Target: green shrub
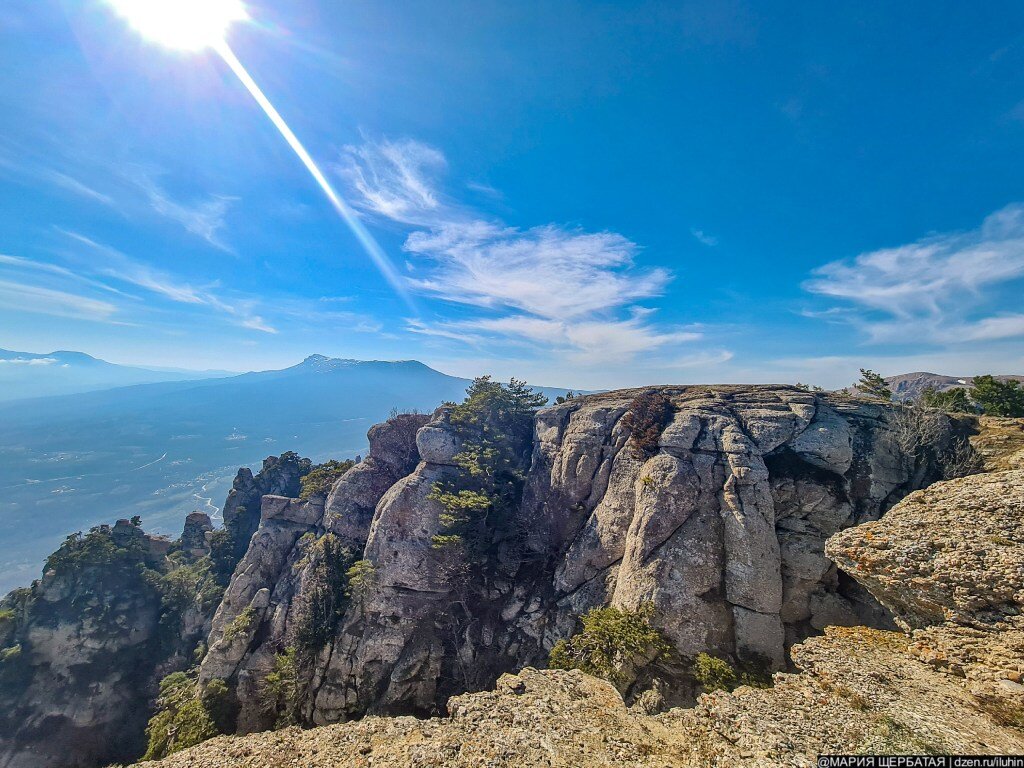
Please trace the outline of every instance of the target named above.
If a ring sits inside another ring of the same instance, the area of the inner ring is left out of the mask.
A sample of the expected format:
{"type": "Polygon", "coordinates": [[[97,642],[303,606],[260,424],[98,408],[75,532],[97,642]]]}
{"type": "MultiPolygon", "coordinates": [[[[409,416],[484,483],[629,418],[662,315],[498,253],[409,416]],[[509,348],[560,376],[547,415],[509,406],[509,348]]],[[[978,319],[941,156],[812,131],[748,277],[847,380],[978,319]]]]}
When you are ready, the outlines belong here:
{"type": "Polygon", "coordinates": [[[224,641],[231,642],[238,637],[248,634],[252,628],[257,618],[256,610],[250,605],[237,615],[225,629],[223,633],[224,641]]]}
{"type": "Polygon", "coordinates": [[[362,559],[355,562],[346,573],[346,595],[354,602],[361,605],[371,596],[378,586],[378,579],[376,569],[372,562],[366,559],[362,559]]]}
{"type": "Polygon", "coordinates": [[[632,443],[639,451],[647,455],[652,455],[657,452],[659,440],[664,429],[670,421],[674,412],[674,408],[670,400],[662,393],[652,390],[636,397],[630,404],[629,409],[622,419],[622,424],[629,432],[632,443]]]}
{"type": "Polygon", "coordinates": [[[22,646],[19,644],[5,648],[0,649],[0,664],[4,664],[15,661],[20,658],[22,651],[22,646]]]}
{"type": "Polygon", "coordinates": [[[236,547],[230,532],[225,527],[213,531],[209,537],[211,570],[219,583],[226,586],[238,562],[235,551],[236,547]]]}
{"type": "Polygon", "coordinates": [[[942,391],[938,391],[933,388],[929,387],[923,391],[920,401],[923,406],[940,410],[950,413],[974,413],[980,409],[970,400],[966,388],[955,388],[942,391]]]}
{"type": "Polygon", "coordinates": [[[45,571],[53,571],[59,578],[75,578],[87,570],[96,572],[106,581],[124,578],[135,579],[146,566],[147,551],[144,537],[140,535],[131,537],[120,543],[115,542],[110,526],[96,526],[86,534],[78,533],[69,535],[57,550],[46,559],[45,571]]]}
{"type": "Polygon", "coordinates": [[[695,680],[700,684],[703,691],[709,693],[718,690],[732,691],[738,684],[738,677],[735,669],[725,660],[711,656],[706,653],[699,653],[693,662],[692,672],[695,680]]]}
{"type": "Polygon", "coordinates": [[[239,707],[226,681],[219,678],[214,678],[208,682],[200,698],[203,707],[219,733],[228,733],[234,730],[237,718],[239,707]]]}
{"type": "Polygon", "coordinates": [[[982,375],[974,378],[972,387],[969,392],[971,399],[977,403],[986,415],[1009,417],[1024,417],[1024,390],[1018,381],[1012,380],[1001,382],[990,375],[982,375]]]}
{"type": "Polygon", "coordinates": [[[650,620],[653,614],[653,605],[647,604],[636,611],[626,611],[613,608],[596,608],[581,617],[581,630],[566,640],[559,640],[552,649],[549,658],[549,667],[556,669],[578,669],[618,685],[629,682],[627,670],[655,662],[671,652],[671,646],[662,633],[651,625],[650,620]]]}
{"type": "Polygon", "coordinates": [[[274,669],[265,677],[260,692],[262,708],[268,714],[276,715],[275,728],[282,728],[299,723],[300,690],[299,681],[299,660],[297,648],[289,647],[275,657],[274,669]]]}
{"type": "Polygon", "coordinates": [[[453,458],[460,471],[457,476],[436,483],[429,497],[441,505],[440,530],[432,541],[436,550],[461,550],[465,560],[472,568],[487,569],[490,543],[505,536],[520,499],[532,445],[533,413],[548,401],[545,396],[529,388],[525,382],[514,379],[507,385],[492,381],[488,375],[474,380],[461,404],[451,406],[450,422],[461,442],[461,451],[453,458]]]}
{"type": "Polygon", "coordinates": [[[173,753],[196,745],[222,733],[201,698],[197,696],[195,677],[182,672],[176,672],[164,678],[160,684],[157,702],[158,711],[150,720],[146,730],[148,745],[143,760],[159,759],[173,753]]]}
{"type": "Polygon", "coordinates": [[[890,388],[884,377],[869,369],[860,369],[861,378],[854,386],[856,390],[865,395],[886,401],[891,401],[892,397],[892,393],[890,388]]]}
{"type": "Polygon", "coordinates": [[[180,638],[181,621],[185,613],[190,607],[195,606],[205,615],[211,615],[222,599],[225,589],[217,580],[212,571],[212,562],[207,556],[191,563],[178,560],[168,572],[162,575],[152,575],[152,581],[161,595],[161,606],[160,627],[162,638],[166,643],[173,643],[180,638]]]}
{"type": "Polygon", "coordinates": [[[316,653],[331,639],[344,609],[346,594],[346,573],[355,559],[351,550],[342,546],[335,535],[327,534],[311,544],[306,556],[305,577],[294,601],[295,619],[293,634],[294,643],[305,656],[316,653]]]}
{"type": "Polygon", "coordinates": [[[771,675],[766,665],[749,663],[741,664],[739,670],[725,660],[705,653],[699,653],[692,664],[691,672],[694,678],[700,685],[703,692],[708,693],[718,690],[731,691],[740,686],[763,688],[771,687],[772,683],[771,675]]]}
{"type": "Polygon", "coordinates": [[[318,496],[326,496],[330,491],[336,481],[350,469],[355,466],[356,462],[352,460],[337,461],[332,459],[313,468],[308,474],[301,478],[301,489],[299,498],[306,500],[318,496]]]}

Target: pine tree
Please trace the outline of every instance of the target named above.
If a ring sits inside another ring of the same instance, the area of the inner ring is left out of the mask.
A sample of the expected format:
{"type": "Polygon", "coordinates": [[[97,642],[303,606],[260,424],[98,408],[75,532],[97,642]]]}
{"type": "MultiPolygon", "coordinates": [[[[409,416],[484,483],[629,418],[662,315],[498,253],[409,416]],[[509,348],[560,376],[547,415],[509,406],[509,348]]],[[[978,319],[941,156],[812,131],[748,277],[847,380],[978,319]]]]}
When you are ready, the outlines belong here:
{"type": "Polygon", "coordinates": [[[887,401],[891,401],[892,397],[892,392],[885,380],[882,376],[869,369],[860,369],[861,378],[855,385],[855,389],[865,395],[887,401]]]}
{"type": "Polygon", "coordinates": [[[1012,380],[1001,382],[991,375],[982,375],[974,378],[973,385],[970,390],[970,396],[983,410],[986,415],[1010,417],[1019,417],[1024,416],[1024,391],[1018,381],[1012,380]]]}

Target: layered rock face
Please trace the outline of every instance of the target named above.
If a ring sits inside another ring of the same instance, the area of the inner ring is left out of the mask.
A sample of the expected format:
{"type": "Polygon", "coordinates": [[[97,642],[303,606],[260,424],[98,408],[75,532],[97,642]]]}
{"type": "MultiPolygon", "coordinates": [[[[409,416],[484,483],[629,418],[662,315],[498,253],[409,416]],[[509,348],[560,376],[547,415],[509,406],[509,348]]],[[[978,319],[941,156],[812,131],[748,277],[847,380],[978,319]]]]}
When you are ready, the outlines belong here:
{"type": "Polygon", "coordinates": [[[155,574],[161,568],[171,542],[148,535],[125,520],[90,533],[83,548],[67,546],[50,558],[46,574],[29,589],[16,591],[0,602],[0,610],[14,614],[0,625],[0,647],[4,648],[0,662],[0,765],[4,768],[37,768],[41,766],[91,766],[133,759],[141,752],[155,665],[169,655],[159,636],[160,598],[152,584],[143,578],[140,566],[155,574]]]}
{"type": "Polygon", "coordinates": [[[903,423],[899,407],[788,387],[657,387],[671,414],[654,443],[639,447],[632,438],[637,398],[650,390],[626,390],[574,399],[537,414],[534,447],[524,492],[506,536],[490,541],[492,567],[483,591],[466,592],[456,576],[470,568],[432,545],[443,529],[443,509],[432,494],[436,483],[457,474],[460,439],[444,408],[419,428],[412,451],[408,424],[399,442],[371,436],[371,458],[342,478],[326,500],[263,499],[263,520],[217,614],[200,680],[223,678],[235,683],[242,706],[240,731],[270,726],[259,688],[281,651],[294,644],[294,628],[319,561],[308,556],[317,539],[332,532],[371,565],[374,589],[341,607],[336,629],[303,672],[301,718],[310,723],[330,723],[366,713],[431,713],[456,692],[486,688],[503,672],[543,663],[554,642],[572,633],[577,617],[591,608],[610,605],[628,610],[653,602],[655,622],[684,657],[706,652],[781,668],[787,647],[830,624],[885,624],[885,612],[824,556],[824,540],[845,527],[877,518],[904,495],[942,476],[941,459],[955,443],[951,422],[937,414],[927,426],[903,423]],[[400,445],[405,466],[382,458],[383,444],[400,445]]]}
{"type": "MultiPolygon", "coordinates": [[[[428,422],[427,416],[401,415],[369,431],[370,450],[367,458],[344,475],[326,498],[317,497],[304,501],[278,496],[265,496],[262,501],[261,523],[235,573],[214,618],[208,652],[201,666],[200,679],[203,684],[214,678],[234,681],[242,706],[237,725],[242,732],[268,727],[268,714],[260,699],[260,685],[274,666],[275,656],[291,644],[299,616],[300,596],[309,590],[315,568],[308,555],[317,540],[331,533],[345,546],[362,552],[374,520],[374,510],[387,492],[414,469],[419,458],[416,447],[416,432],[428,422]]],[[[333,648],[327,647],[317,665],[316,680],[306,680],[310,697],[321,690],[329,698],[332,686],[323,679],[333,662],[333,648]]]]}
{"type": "Polygon", "coordinates": [[[693,709],[674,709],[653,717],[626,707],[612,685],[575,672],[526,670],[499,678],[493,691],[457,696],[448,703],[449,716],[427,720],[369,717],[355,723],[216,739],[163,761],[167,767],[209,768],[294,763],[317,768],[335,765],[464,768],[471,766],[673,766],[681,768],[813,766],[819,754],[1020,754],[1024,749],[1024,571],[1019,554],[1024,546],[1024,472],[1013,470],[943,482],[906,498],[877,521],[844,530],[830,540],[827,551],[882,602],[892,607],[908,634],[860,627],[833,627],[791,649],[797,674],[776,674],[772,689],[741,688],[702,695],[693,709]]]}

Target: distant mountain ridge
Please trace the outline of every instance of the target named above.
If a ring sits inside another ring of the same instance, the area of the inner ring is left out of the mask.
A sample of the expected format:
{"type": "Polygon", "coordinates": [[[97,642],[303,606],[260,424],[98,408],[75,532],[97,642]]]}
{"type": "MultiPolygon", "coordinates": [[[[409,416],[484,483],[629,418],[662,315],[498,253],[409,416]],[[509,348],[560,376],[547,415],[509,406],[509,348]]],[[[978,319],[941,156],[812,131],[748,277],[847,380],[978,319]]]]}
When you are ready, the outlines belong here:
{"type": "MultiPolygon", "coordinates": [[[[926,372],[913,372],[889,377],[885,379],[889,385],[895,400],[916,400],[929,388],[939,391],[973,386],[974,377],[968,376],[960,377],[937,374],[926,372]]],[[[996,379],[1001,381],[1014,380],[1024,383],[1024,375],[995,375],[996,379]]]]}
{"type": "Polygon", "coordinates": [[[48,353],[32,353],[0,349],[0,402],[35,397],[42,397],[81,393],[137,384],[190,380],[233,375],[224,371],[190,371],[182,369],[159,369],[120,365],[96,358],[82,352],[61,350],[48,353]]]}

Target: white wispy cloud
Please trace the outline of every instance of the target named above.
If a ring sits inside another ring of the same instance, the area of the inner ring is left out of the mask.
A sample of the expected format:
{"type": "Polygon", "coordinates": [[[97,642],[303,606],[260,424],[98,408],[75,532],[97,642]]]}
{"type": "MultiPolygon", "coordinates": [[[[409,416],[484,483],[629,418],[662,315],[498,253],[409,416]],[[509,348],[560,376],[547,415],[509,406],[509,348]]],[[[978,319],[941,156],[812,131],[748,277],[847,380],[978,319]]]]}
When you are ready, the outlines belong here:
{"type": "Polygon", "coordinates": [[[0,279],[0,307],[10,310],[76,319],[100,321],[111,321],[118,308],[112,303],[77,294],[22,282],[0,279]]]}
{"type": "Polygon", "coordinates": [[[237,198],[221,195],[209,195],[197,200],[187,201],[178,200],[167,191],[159,181],[160,174],[150,169],[134,169],[127,175],[128,180],[144,193],[152,210],[164,217],[179,224],[188,232],[199,237],[218,249],[231,252],[231,248],[221,239],[221,231],[225,228],[227,214],[237,198]]]}
{"type": "Polygon", "coordinates": [[[398,222],[418,224],[431,220],[442,204],[428,178],[447,167],[444,155],[436,149],[412,140],[371,143],[345,147],[345,160],[339,169],[359,195],[362,208],[398,222]]]}
{"type": "Polygon", "coordinates": [[[832,319],[848,322],[862,330],[871,342],[928,341],[943,343],[1000,339],[1024,335],[1024,322],[1020,314],[979,315],[979,307],[985,307],[990,290],[1024,276],[1024,204],[1013,204],[988,216],[976,230],[933,235],[910,244],[868,252],[849,260],[832,262],[817,269],[803,287],[811,293],[845,302],[846,311],[832,312],[832,319]]]}
{"type": "Polygon", "coordinates": [[[712,235],[706,233],[702,230],[697,228],[691,228],[691,233],[694,238],[704,245],[711,247],[717,246],[719,242],[718,238],[712,235]]]}
{"type": "Polygon", "coordinates": [[[16,358],[0,359],[0,365],[16,365],[39,366],[47,366],[55,364],[60,361],[55,358],[25,358],[20,357],[16,358]]]}
{"type": "Polygon", "coordinates": [[[113,198],[109,195],[98,191],[92,187],[65,173],[50,169],[41,170],[41,176],[56,186],[84,198],[98,202],[108,206],[115,206],[116,204],[113,198]]]}
{"type": "Polygon", "coordinates": [[[658,327],[651,312],[639,303],[662,295],[673,276],[665,268],[641,269],[635,264],[640,248],[623,235],[548,224],[524,229],[507,226],[446,198],[437,190],[436,175],[446,168],[445,157],[436,149],[407,139],[400,142],[373,142],[346,150],[342,174],[349,180],[361,210],[411,227],[404,246],[410,258],[406,280],[412,291],[477,311],[465,319],[428,321],[421,318],[408,320],[408,331],[442,340],[479,347],[497,342],[560,352],[571,360],[596,364],[610,360],[626,361],[637,355],[665,354],[702,336],[691,330],[658,327]]]}
{"type": "Polygon", "coordinates": [[[79,197],[113,207],[116,203],[111,195],[99,191],[92,186],[66,170],[58,170],[44,160],[37,157],[35,153],[29,154],[20,149],[5,144],[0,146],[0,167],[17,177],[50,186],[64,192],[69,192],[79,197]]]}
{"type": "Polygon", "coordinates": [[[278,331],[256,312],[254,300],[235,297],[229,300],[223,298],[217,293],[218,285],[197,286],[181,280],[170,274],[133,259],[116,249],[73,231],[59,230],[72,241],[89,248],[97,258],[92,259],[91,264],[96,273],[108,280],[129,284],[158,295],[176,303],[207,307],[225,316],[240,327],[272,334],[278,331]]]}

